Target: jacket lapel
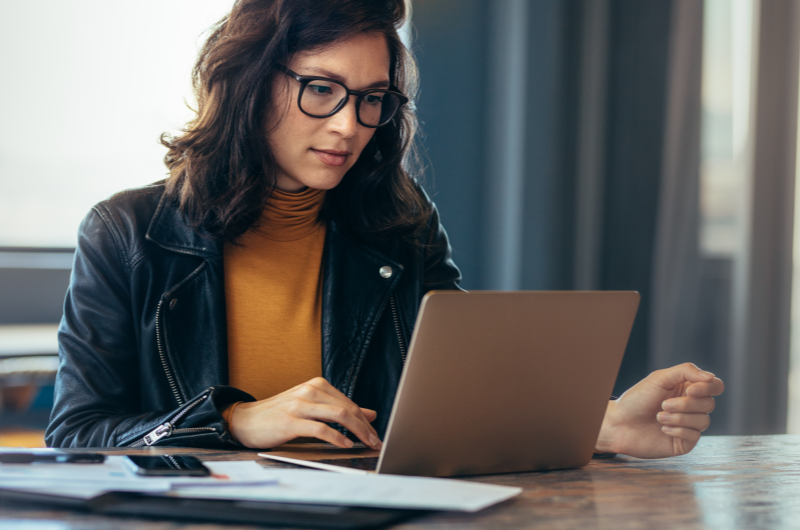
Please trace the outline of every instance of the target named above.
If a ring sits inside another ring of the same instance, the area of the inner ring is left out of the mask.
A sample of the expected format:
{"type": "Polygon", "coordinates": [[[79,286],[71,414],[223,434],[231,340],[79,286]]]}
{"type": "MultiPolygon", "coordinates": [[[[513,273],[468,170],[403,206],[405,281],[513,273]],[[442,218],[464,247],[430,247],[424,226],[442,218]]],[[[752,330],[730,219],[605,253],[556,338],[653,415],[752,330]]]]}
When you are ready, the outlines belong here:
{"type": "Polygon", "coordinates": [[[322,360],[323,376],[332,384],[346,395],[352,397],[357,376],[376,326],[402,274],[402,265],[374,250],[356,242],[338,229],[336,223],[331,222],[326,235],[325,253],[323,259],[322,344],[322,360]],[[391,267],[391,275],[387,275],[388,269],[384,268],[384,276],[380,272],[382,267],[391,267]]]}
{"type": "Polygon", "coordinates": [[[200,235],[187,225],[175,204],[167,199],[165,194],[161,200],[148,229],[147,239],[168,250],[178,253],[170,262],[176,270],[175,282],[167,285],[161,299],[160,324],[164,334],[164,341],[160,346],[165,352],[169,366],[164,368],[174,373],[177,386],[184,400],[188,400],[212,386],[228,383],[227,336],[226,308],[224,289],[223,244],[200,235]]]}
{"type": "Polygon", "coordinates": [[[211,386],[228,383],[227,328],[224,288],[223,257],[219,256],[207,259],[181,283],[173,287],[164,295],[163,312],[166,350],[185,400],[189,400],[211,386]]]}

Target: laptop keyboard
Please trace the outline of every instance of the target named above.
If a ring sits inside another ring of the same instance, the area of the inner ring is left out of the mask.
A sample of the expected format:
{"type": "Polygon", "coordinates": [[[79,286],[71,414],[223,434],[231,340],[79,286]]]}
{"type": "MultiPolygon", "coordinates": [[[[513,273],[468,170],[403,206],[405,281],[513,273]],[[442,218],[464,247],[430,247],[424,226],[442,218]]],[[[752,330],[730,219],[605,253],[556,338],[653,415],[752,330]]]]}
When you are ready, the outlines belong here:
{"type": "Polygon", "coordinates": [[[317,462],[333,465],[349,468],[371,471],[376,470],[379,458],[380,457],[366,457],[362,458],[343,458],[319,460],[317,462]]]}

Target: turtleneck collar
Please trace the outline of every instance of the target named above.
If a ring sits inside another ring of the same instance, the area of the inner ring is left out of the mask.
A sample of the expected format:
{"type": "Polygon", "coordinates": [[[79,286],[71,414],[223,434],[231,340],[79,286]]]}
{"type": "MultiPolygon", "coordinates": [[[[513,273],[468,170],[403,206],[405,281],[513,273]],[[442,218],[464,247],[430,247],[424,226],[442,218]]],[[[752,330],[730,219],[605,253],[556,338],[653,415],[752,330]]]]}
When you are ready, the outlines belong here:
{"type": "Polygon", "coordinates": [[[290,193],[275,189],[268,199],[255,231],[258,235],[274,241],[291,241],[300,239],[311,234],[320,227],[319,215],[325,199],[325,190],[308,188],[298,193],[290,193]]]}

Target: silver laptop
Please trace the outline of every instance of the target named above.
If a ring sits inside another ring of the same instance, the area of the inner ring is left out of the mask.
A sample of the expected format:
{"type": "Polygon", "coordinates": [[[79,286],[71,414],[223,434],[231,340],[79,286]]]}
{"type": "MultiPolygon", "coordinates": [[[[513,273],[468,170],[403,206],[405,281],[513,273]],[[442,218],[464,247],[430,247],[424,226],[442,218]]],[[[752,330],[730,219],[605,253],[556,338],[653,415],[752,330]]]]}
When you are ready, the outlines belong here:
{"type": "MultiPolygon", "coordinates": [[[[635,292],[579,291],[456,292],[436,291],[428,293],[423,299],[382,448],[373,473],[443,477],[583,467],[590,461],[641,297],[635,292]]],[[[264,453],[263,457],[331,471],[365,473],[371,471],[264,453]]],[[[364,464],[370,461],[354,459],[347,461],[364,464]]]]}

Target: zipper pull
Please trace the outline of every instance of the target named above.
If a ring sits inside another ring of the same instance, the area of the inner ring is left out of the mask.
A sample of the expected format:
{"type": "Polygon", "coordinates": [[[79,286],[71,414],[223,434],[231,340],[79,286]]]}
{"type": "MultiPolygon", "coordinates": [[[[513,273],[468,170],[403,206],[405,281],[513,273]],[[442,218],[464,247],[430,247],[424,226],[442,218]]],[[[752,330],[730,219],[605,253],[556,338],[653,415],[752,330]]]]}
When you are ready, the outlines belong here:
{"type": "Polygon", "coordinates": [[[156,429],[144,436],[143,440],[147,446],[152,445],[161,439],[169,436],[172,432],[173,426],[171,422],[167,422],[155,428],[156,429]]]}

